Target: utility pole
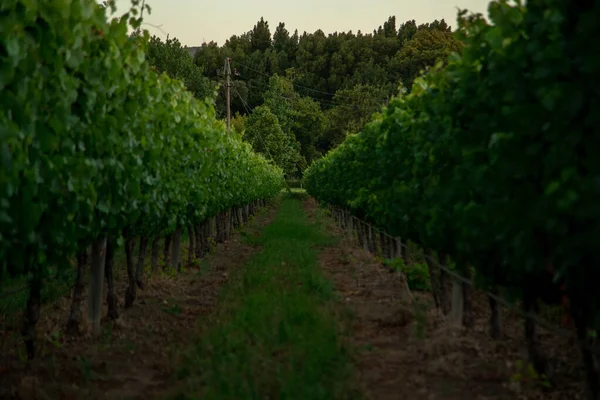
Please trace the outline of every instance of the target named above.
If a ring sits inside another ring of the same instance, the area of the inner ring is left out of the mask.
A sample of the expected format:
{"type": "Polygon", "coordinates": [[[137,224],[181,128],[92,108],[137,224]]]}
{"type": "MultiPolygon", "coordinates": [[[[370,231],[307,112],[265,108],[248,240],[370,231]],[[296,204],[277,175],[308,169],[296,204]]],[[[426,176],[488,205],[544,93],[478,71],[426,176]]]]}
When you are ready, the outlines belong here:
{"type": "Polygon", "coordinates": [[[230,108],[230,97],[231,79],[230,58],[226,58],[225,63],[225,68],[224,66],[226,76],[227,78],[227,129],[229,133],[230,131],[231,110],[230,108]]]}

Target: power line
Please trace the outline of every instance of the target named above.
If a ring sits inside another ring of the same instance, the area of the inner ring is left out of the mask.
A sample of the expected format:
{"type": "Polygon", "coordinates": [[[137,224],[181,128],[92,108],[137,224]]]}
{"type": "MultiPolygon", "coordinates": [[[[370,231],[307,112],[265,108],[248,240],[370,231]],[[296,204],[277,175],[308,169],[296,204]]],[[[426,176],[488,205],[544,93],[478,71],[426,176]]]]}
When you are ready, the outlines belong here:
{"type": "MultiPolygon", "coordinates": [[[[317,98],[312,96],[305,95],[301,95],[302,97],[306,97],[314,100],[325,105],[331,106],[328,109],[335,107],[343,107],[354,108],[358,110],[363,110],[363,107],[359,106],[360,105],[351,104],[337,103],[329,100],[317,98]]],[[[239,79],[252,86],[256,84],[260,85],[266,88],[269,88],[269,85],[259,81],[252,81],[246,80],[242,77],[239,79]]],[[[283,98],[287,100],[298,100],[295,98],[290,98],[276,94],[274,95],[283,98]]]]}
{"type": "MultiPolygon", "coordinates": [[[[333,97],[337,95],[336,94],[315,89],[295,83],[292,80],[291,83],[295,86],[318,93],[325,94],[333,97]]],[[[269,78],[273,76],[274,75],[269,75],[263,72],[243,64],[238,62],[239,65],[250,70],[269,78]]],[[[337,94],[338,97],[353,100],[353,98],[348,96],[345,96],[337,94]]]]}
{"type": "MultiPolygon", "coordinates": [[[[356,106],[354,105],[340,104],[329,100],[321,99],[315,97],[304,95],[301,97],[307,97],[311,99],[315,100],[321,103],[323,103],[334,106],[356,106]]],[[[251,85],[258,84],[263,86],[264,87],[269,88],[269,85],[261,82],[259,81],[247,81],[243,81],[246,82],[250,84],[251,85]]],[[[293,100],[297,100],[294,98],[288,98],[286,99],[293,100]]],[[[281,97],[283,96],[278,96],[281,97]]]]}
{"type": "MultiPolygon", "coordinates": [[[[244,100],[237,90],[234,86],[232,86],[233,90],[237,94],[241,101],[249,116],[252,113],[244,100]]],[[[274,161],[274,159],[268,148],[268,147],[265,142],[260,131],[259,130],[258,135],[262,143],[270,158],[270,159],[274,161]]]]}
{"type": "MultiPolygon", "coordinates": [[[[297,98],[293,97],[289,97],[274,93],[272,95],[279,98],[292,102],[297,100],[297,98]]],[[[258,82],[244,81],[245,83],[249,84],[250,87],[256,87],[255,84],[258,83],[268,88],[268,85],[258,82]]]]}
{"type": "MultiPolygon", "coordinates": [[[[308,97],[321,103],[327,103],[331,105],[336,106],[354,108],[358,110],[363,110],[363,107],[355,104],[351,104],[337,103],[333,101],[312,96],[304,94],[303,97],[308,97]]],[[[290,83],[295,86],[318,93],[326,94],[331,96],[332,98],[336,96],[339,98],[343,98],[351,100],[355,100],[355,98],[338,94],[323,91],[298,84],[290,80],[290,83]]],[[[236,62],[241,66],[252,71],[268,78],[270,78],[275,75],[270,75],[258,70],[241,63],[236,62]]],[[[268,85],[261,82],[257,82],[264,86],[268,87],[268,85]]],[[[243,80],[247,83],[249,81],[243,80]]],[[[243,79],[240,75],[239,77],[243,79]]]]}
{"type": "Polygon", "coordinates": [[[143,21],[142,25],[147,25],[159,30],[160,31],[165,35],[167,36],[167,40],[169,35],[169,34],[161,28],[165,24],[155,25],[150,23],[144,22],[143,21]]]}

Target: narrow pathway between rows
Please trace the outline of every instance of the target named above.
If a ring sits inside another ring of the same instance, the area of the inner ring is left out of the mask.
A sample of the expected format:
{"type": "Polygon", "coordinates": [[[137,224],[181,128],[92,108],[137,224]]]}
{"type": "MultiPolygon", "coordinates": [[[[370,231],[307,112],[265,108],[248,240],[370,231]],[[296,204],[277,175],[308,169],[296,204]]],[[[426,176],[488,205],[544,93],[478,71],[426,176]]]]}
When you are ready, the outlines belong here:
{"type": "Polygon", "coordinates": [[[183,384],[177,390],[180,399],[295,399],[299,400],[354,399],[359,397],[353,377],[349,349],[343,339],[344,317],[340,312],[331,283],[325,279],[318,263],[319,248],[332,243],[319,221],[309,222],[299,200],[288,198],[283,200],[274,220],[259,236],[247,236],[248,242],[260,246],[261,251],[253,256],[244,268],[236,269],[223,291],[218,311],[206,325],[210,326],[186,352],[180,371],[183,384]]]}
{"type": "MultiPolygon", "coordinates": [[[[304,194],[287,195],[257,214],[253,221],[181,274],[161,274],[152,277],[133,308],[123,311],[117,322],[104,321],[101,338],[82,337],[66,341],[58,337],[71,296],[67,296],[41,315],[40,330],[44,336],[43,356],[30,365],[24,362],[13,366],[8,375],[0,373],[0,398],[116,400],[120,399],[295,400],[435,400],[499,400],[544,398],[539,391],[516,391],[510,387],[511,368],[506,360],[518,360],[523,346],[519,335],[495,343],[486,335],[486,316],[479,317],[477,328],[468,333],[450,329],[438,317],[428,293],[413,293],[410,298],[399,274],[390,272],[377,258],[361,249],[336,227],[329,215],[304,194]],[[15,397],[1,397],[10,392],[15,397]]],[[[572,387],[551,399],[574,398],[572,387]]],[[[120,291],[127,285],[122,278],[120,291]]]]}
{"type": "Polygon", "coordinates": [[[236,268],[223,289],[218,309],[204,324],[205,328],[187,350],[178,370],[180,381],[173,391],[172,399],[245,399],[328,400],[341,399],[414,400],[515,399],[515,393],[507,388],[508,380],[502,364],[482,353],[478,354],[479,338],[468,337],[437,323],[428,293],[413,293],[417,301],[409,296],[399,274],[390,272],[376,257],[363,251],[339,231],[326,211],[318,208],[313,200],[300,194],[284,199],[273,220],[259,235],[247,235],[245,241],[261,249],[241,268],[236,268]]]}

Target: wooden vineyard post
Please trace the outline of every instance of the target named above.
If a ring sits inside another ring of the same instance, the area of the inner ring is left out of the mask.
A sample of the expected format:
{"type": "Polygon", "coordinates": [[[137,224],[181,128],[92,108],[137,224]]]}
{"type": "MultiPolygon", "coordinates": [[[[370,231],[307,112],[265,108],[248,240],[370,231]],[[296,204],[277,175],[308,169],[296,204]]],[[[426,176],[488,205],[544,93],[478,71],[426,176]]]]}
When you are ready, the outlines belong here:
{"type": "Polygon", "coordinates": [[[172,268],[179,272],[181,266],[180,255],[181,236],[182,232],[182,228],[178,226],[175,231],[173,235],[171,256],[172,268]]]}
{"type": "MultiPolygon", "coordinates": [[[[463,315],[463,308],[464,304],[463,299],[463,290],[461,282],[457,281],[456,279],[452,279],[452,298],[451,318],[452,324],[459,327],[462,325],[463,315]]],[[[445,273],[442,270],[441,273],[445,273]]]]}
{"type": "Polygon", "coordinates": [[[137,264],[136,267],[135,277],[137,285],[140,289],[144,289],[144,269],[148,244],[149,242],[149,236],[141,236],[140,239],[140,244],[137,264]]]}
{"type": "Polygon", "coordinates": [[[164,240],[163,259],[164,263],[163,266],[163,270],[166,270],[169,264],[169,257],[173,235],[173,233],[169,233],[165,236],[164,240]]]}
{"type": "Polygon", "coordinates": [[[115,292],[114,277],[114,257],[116,244],[116,240],[112,238],[107,239],[104,273],[107,285],[107,295],[106,297],[108,309],[108,319],[114,320],[118,318],[117,296],[115,292]]]}
{"type": "Polygon", "coordinates": [[[156,236],[152,241],[151,250],[151,257],[152,273],[156,272],[157,269],[159,264],[159,241],[160,237],[156,236]]]}
{"type": "MultiPolygon", "coordinates": [[[[473,312],[473,303],[472,305],[473,297],[473,289],[471,285],[465,282],[462,282],[462,290],[463,308],[462,323],[464,327],[469,328],[473,328],[475,323],[473,312]]],[[[467,265],[466,274],[466,278],[470,280],[472,279],[471,267],[467,265]]]]}
{"type": "Polygon", "coordinates": [[[87,248],[81,243],[77,255],[77,268],[76,279],[73,294],[69,317],[67,323],[67,333],[71,335],[75,335],[79,333],[79,326],[81,319],[81,305],[83,298],[85,286],[85,270],[87,266],[88,256],[87,248]]]}
{"type": "Polygon", "coordinates": [[[352,239],[354,234],[354,221],[352,216],[347,213],[348,220],[347,223],[347,235],[348,235],[350,239],[352,239]]]}
{"type": "Polygon", "coordinates": [[[192,265],[195,255],[195,247],[196,243],[195,236],[195,230],[193,225],[189,225],[187,229],[188,229],[188,236],[189,240],[188,253],[187,265],[190,266],[192,265]]]}
{"type": "Polygon", "coordinates": [[[379,233],[380,249],[380,253],[382,257],[387,258],[388,258],[388,242],[387,237],[383,231],[380,231],[379,233]]]}
{"type": "Polygon", "coordinates": [[[369,249],[372,254],[375,255],[377,254],[377,234],[376,229],[373,225],[368,225],[369,233],[369,237],[368,235],[369,241],[369,249]]]}
{"type": "MultiPolygon", "coordinates": [[[[491,314],[489,322],[490,336],[495,340],[499,340],[502,336],[501,316],[500,312],[500,308],[496,299],[492,296],[488,296],[489,306],[490,306],[491,314]]],[[[494,288],[491,294],[498,295],[498,289],[494,288]]]]}
{"type": "Polygon", "coordinates": [[[125,300],[125,308],[128,308],[132,306],[135,300],[136,296],[135,266],[134,263],[134,253],[136,241],[133,237],[128,237],[125,242],[126,260],[128,280],[129,284],[126,291],[125,300]]]}
{"type": "Polygon", "coordinates": [[[104,283],[104,272],[106,251],[107,239],[106,237],[102,237],[95,240],[92,244],[90,279],[90,285],[88,293],[88,318],[91,324],[92,332],[95,336],[100,333],[100,322],[102,314],[102,295],[104,283]]]}
{"type": "Polygon", "coordinates": [[[361,241],[364,251],[368,252],[370,251],[369,247],[368,238],[368,234],[369,230],[365,223],[361,221],[360,224],[360,231],[361,241]]]}

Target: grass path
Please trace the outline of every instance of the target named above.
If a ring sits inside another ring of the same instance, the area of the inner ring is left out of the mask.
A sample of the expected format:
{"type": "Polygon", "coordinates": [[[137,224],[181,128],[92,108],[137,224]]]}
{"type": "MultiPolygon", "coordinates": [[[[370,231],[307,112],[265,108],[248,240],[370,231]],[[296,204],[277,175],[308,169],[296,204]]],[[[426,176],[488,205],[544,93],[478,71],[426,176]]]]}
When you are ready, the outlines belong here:
{"type": "Polygon", "coordinates": [[[317,259],[319,248],[332,241],[318,223],[310,223],[298,199],[285,198],[274,220],[259,236],[247,236],[248,242],[260,246],[262,250],[253,257],[244,268],[240,268],[223,289],[219,310],[210,323],[210,327],[187,352],[179,372],[182,382],[177,399],[312,399],[355,399],[360,398],[353,386],[348,350],[343,340],[343,316],[338,312],[331,283],[322,274],[317,259]]]}
{"type": "MultiPolygon", "coordinates": [[[[71,303],[68,291],[44,307],[37,329],[41,356],[33,364],[20,359],[9,333],[0,332],[0,398],[86,400],[244,399],[297,400],[398,400],[457,400],[470,399],[503,400],[519,398],[569,399],[581,392],[583,377],[565,375],[557,391],[549,393],[533,388],[509,386],[516,362],[523,358],[522,321],[504,313],[505,340],[493,342],[487,334],[488,313],[486,296],[475,296],[476,329],[458,332],[435,310],[430,294],[413,291],[414,300],[408,297],[400,274],[391,273],[376,256],[364,251],[312,200],[302,193],[286,194],[256,214],[255,218],[208,254],[179,273],[161,272],[149,277],[133,308],[124,310],[120,302],[120,317],[117,321],[104,320],[102,336],[67,337],[61,333],[71,303]]],[[[127,284],[122,273],[117,281],[117,292],[122,300],[127,284]]],[[[416,254],[407,254],[412,263],[416,254]]]]}

